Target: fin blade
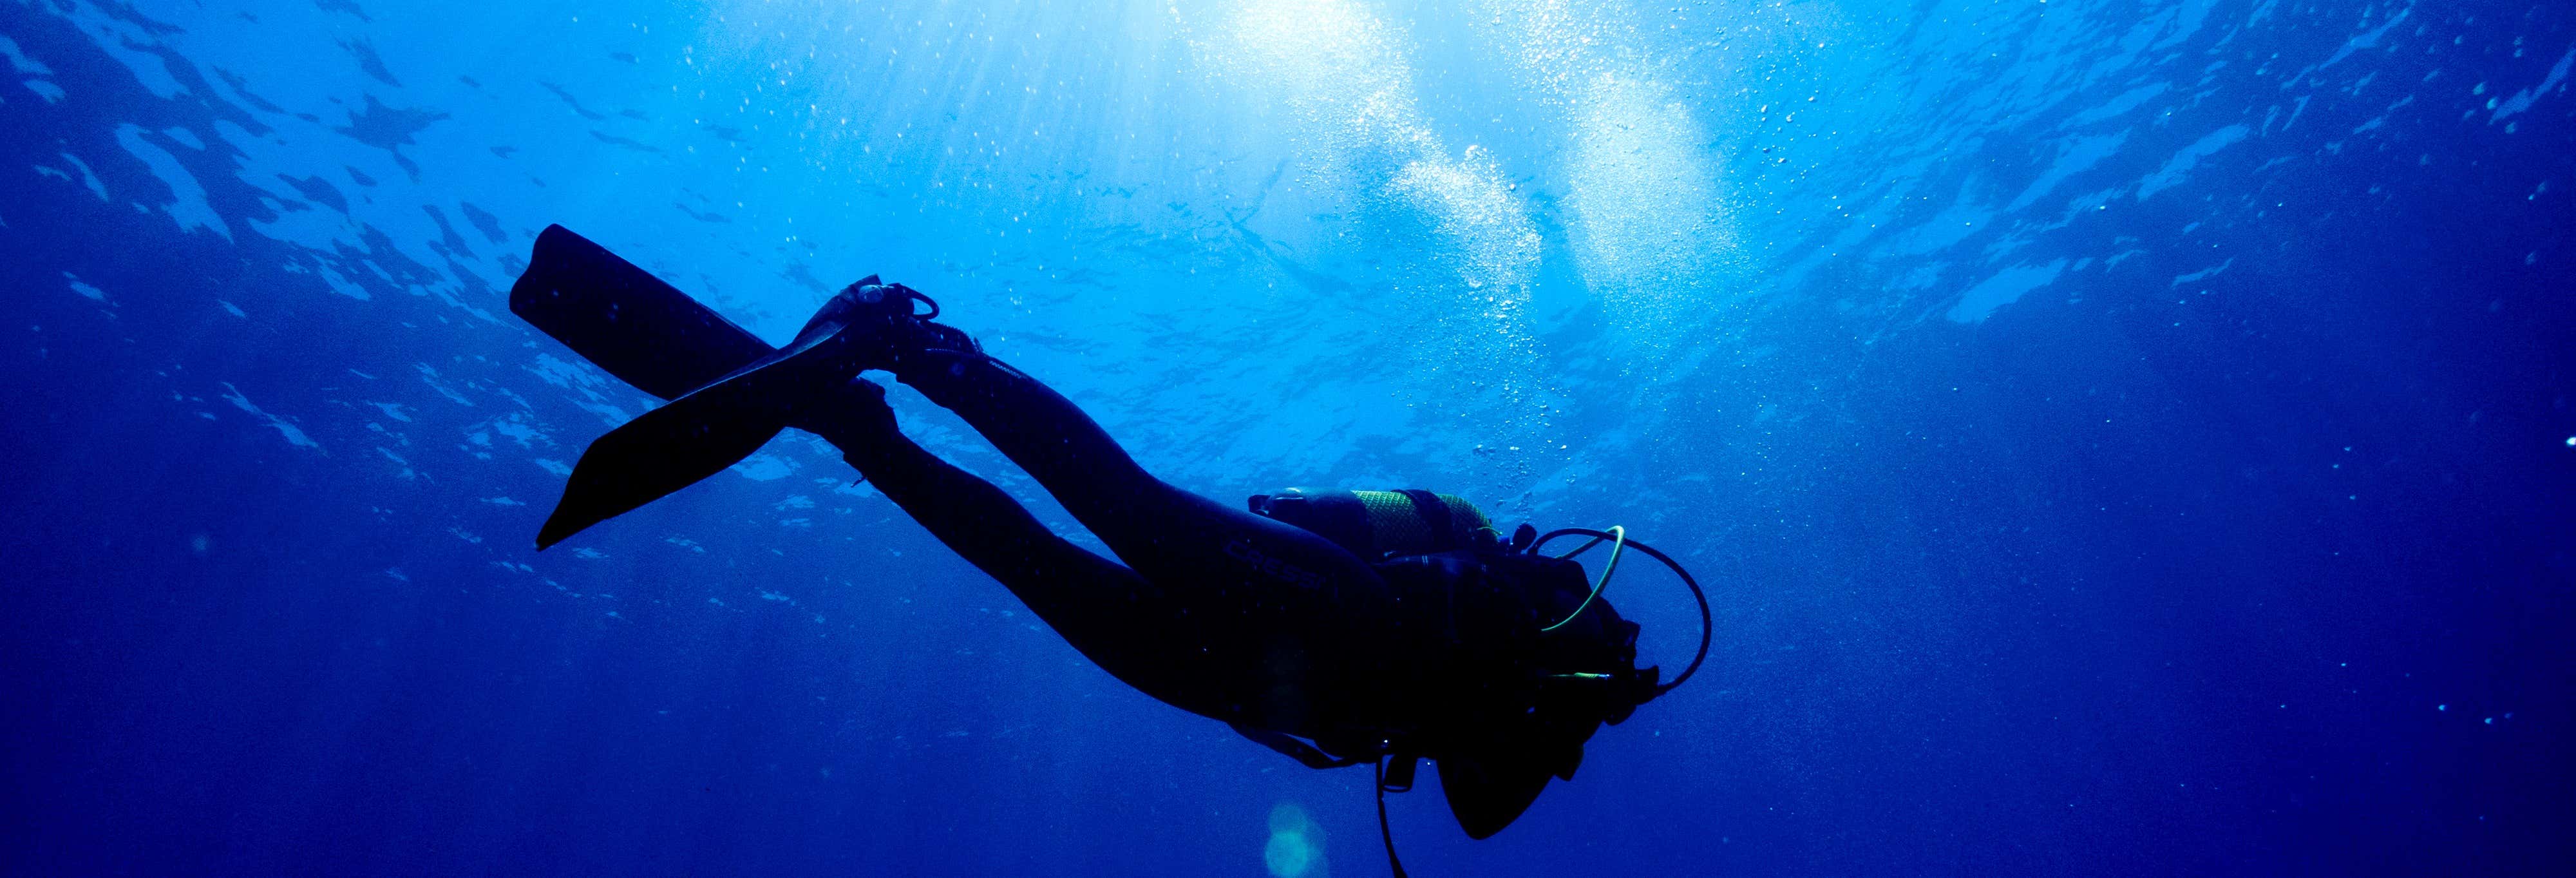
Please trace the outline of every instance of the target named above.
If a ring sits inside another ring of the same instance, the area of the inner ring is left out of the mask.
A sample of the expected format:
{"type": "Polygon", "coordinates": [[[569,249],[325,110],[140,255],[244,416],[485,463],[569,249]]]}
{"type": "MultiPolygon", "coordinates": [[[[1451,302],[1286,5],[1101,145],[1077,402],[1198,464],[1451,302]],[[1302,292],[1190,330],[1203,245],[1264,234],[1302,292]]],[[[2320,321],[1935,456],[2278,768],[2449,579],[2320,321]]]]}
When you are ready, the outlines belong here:
{"type": "Polygon", "coordinates": [[[778,349],[702,388],[696,389],[609,432],[586,449],[567,483],[565,495],[540,531],[538,545],[541,550],[581,530],[673,493],[741,461],[783,430],[795,405],[803,400],[796,388],[814,386],[818,374],[829,375],[838,367],[849,323],[826,323],[823,330],[786,349],[778,349]]]}
{"type": "Polygon", "coordinates": [[[634,419],[596,440],[582,455],[567,483],[565,493],[539,533],[536,544],[540,551],[590,526],[645,505],[713,475],[751,455],[785,427],[785,414],[746,404],[724,384],[709,393],[693,394],[634,419]]]}
{"type": "Polygon", "coordinates": [[[671,401],[607,433],[585,450],[537,541],[539,549],[700,481],[748,457],[784,428],[793,411],[820,382],[849,378],[857,370],[847,359],[858,326],[845,320],[815,323],[787,348],[771,348],[675,289],[558,225],[540,235],[535,262],[512,291],[512,310],[614,375],[671,401]]]}
{"type": "Polygon", "coordinates": [[[511,288],[510,311],[569,347],[589,361],[643,391],[665,399],[675,399],[773,353],[774,348],[671,285],[560,225],[551,225],[538,236],[528,268],[511,288]]]}

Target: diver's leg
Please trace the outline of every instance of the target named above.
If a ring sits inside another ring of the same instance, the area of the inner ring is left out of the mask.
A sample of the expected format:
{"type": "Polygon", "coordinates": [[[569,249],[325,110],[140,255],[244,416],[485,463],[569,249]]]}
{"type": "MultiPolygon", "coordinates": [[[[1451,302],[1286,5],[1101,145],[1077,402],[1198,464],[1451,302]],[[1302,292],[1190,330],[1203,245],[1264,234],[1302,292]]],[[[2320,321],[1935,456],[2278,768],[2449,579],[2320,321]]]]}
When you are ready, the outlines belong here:
{"type": "Polygon", "coordinates": [[[1024,374],[978,354],[959,354],[928,370],[917,357],[896,374],[961,416],[1039,482],[1142,577],[1140,585],[1084,590],[1016,584],[1005,572],[1036,579],[1046,574],[1007,567],[1020,545],[1055,539],[996,488],[950,467],[887,429],[844,444],[851,461],[908,511],[966,554],[981,528],[999,527],[1021,535],[992,550],[1001,566],[978,561],[1047,616],[1031,593],[1056,600],[1049,623],[1106,670],[1165,702],[1229,723],[1314,737],[1346,736],[1353,718],[1386,715],[1383,687],[1355,685],[1383,675],[1394,658],[1384,647],[1399,613],[1394,592],[1363,561],[1321,536],[1171,487],[1148,474],[1072,403],[1024,374]]]}
{"type": "MultiPolygon", "coordinates": [[[[1368,564],[1321,536],[1174,488],[1151,476],[1072,403],[1028,376],[981,354],[971,338],[914,310],[919,294],[898,286],[858,284],[826,305],[807,329],[849,339],[839,354],[861,368],[885,369],[959,415],[1032,476],[1131,567],[1138,581],[1100,587],[1106,575],[1044,529],[1000,491],[920,450],[894,430],[890,413],[860,425],[818,424],[881,489],[951,545],[1012,587],[1078,648],[1114,674],[1165,701],[1229,722],[1312,735],[1373,712],[1357,679],[1384,672],[1389,656],[1369,645],[1390,642],[1396,597],[1368,564]],[[1061,573],[1091,584],[1078,587],[1045,582],[1061,573]]],[[[849,408],[828,397],[807,408],[815,416],[849,408]]],[[[846,400],[845,387],[824,391],[846,400]]]]}
{"type": "MultiPolygon", "coordinates": [[[[860,367],[889,370],[942,406],[955,411],[1032,476],[1130,566],[1150,580],[1163,583],[1198,582],[1255,603],[1289,600],[1265,587],[1283,585],[1326,594],[1345,584],[1369,594],[1381,592],[1379,578],[1363,561],[1318,535],[1174,488],[1149,475],[1074,404],[1037,381],[985,355],[966,333],[931,321],[938,311],[916,312],[927,297],[900,285],[871,284],[872,278],[853,285],[824,306],[800,333],[798,344],[829,351],[860,367]]],[[[1203,609],[1221,609],[1202,593],[1203,609]]],[[[815,362],[837,364],[842,360],[825,357],[815,362]]]]}
{"type": "Polygon", "coordinates": [[[1002,490],[923,449],[900,432],[878,386],[862,380],[825,393],[794,425],[830,440],[865,478],[952,550],[1017,592],[1040,614],[1097,598],[1126,599],[1145,585],[1133,571],[1072,544],[1049,530],[1002,490]]]}
{"type": "Polygon", "coordinates": [[[1184,709],[1223,719],[1229,704],[1242,701],[1209,660],[1212,646],[1190,635],[1199,628],[1172,618],[1176,608],[1161,588],[1136,572],[1058,537],[1002,490],[926,451],[899,431],[878,387],[862,380],[824,394],[796,423],[833,443],[866,479],[952,550],[1011,590],[1028,608],[1092,661],[1130,685],[1184,709]]]}
{"type": "MultiPolygon", "coordinates": [[[[1148,580],[1220,588],[1247,586],[1246,599],[1257,604],[1279,584],[1317,593],[1334,604],[1334,593],[1347,588],[1375,591],[1380,579],[1361,559],[1318,535],[1173,487],[1150,475],[1075,404],[1024,373],[976,352],[907,357],[896,369],[898,378],[959,415],[1045,487],[1070,512],[1148,580]]],[[[1313,607],[1316,601],[1288,602],[1313,607]]]]}

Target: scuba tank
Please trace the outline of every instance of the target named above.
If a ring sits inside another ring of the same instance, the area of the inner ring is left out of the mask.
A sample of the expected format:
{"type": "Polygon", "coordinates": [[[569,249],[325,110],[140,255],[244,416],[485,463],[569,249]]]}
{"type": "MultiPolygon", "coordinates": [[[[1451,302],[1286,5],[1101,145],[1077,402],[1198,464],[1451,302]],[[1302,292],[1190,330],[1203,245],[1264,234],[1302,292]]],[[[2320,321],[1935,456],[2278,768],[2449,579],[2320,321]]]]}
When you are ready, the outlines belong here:
{"type": "Polygon", "coordinates": [[[1391,556],[1416,555],[1498,547],[1501,541],[1487,516],[1473,503],[1457,496],[1421,490],[1365,491],[1289,487],[1278,494],[1253,495],[1248,499],[1251,512],[1318,534],[1371,563],[1391,556]]]}
{"type": "MultiPolygon", "coordinates": [[[[1622,531],[1599,584],[1570,557],[1593,547],[1588,544],[1561,558],[1527,551],[1545,539],[1525,523],[1509,539],[1501,536],[1483,511],[1465,498],[1422,490],[1387,491],[1293,488],[1249,498],[1250,511],[1322,536],[1371,564],[1396,589],[1436,609],[1438,638],[1449,649],[1477,653],[1506,647],[1526,653],[1484,655],[1483,659],[1521,666],[1536,697],[1582,718],[1616,724],[1658,693],[1659,669],[1633,667],[1638,624],[1622,618],[1598,593],[1617,563],[1616,548],[1627,545],[1622,531]]],[[[1580,748],[1570,746],[1548,756],[1548,772],[1570,778],[1580,748]]]]}
{"type": "Polygon", "coordinates": [[[1541,534],[1525,523],[1506,539],[1479,507],[1462,497],[1422,490],[1383,491],[1289,488],[1277,494],[1251,495],[1249,511],[1322,536],[1391,576],[1451,584],[1492,576],[1526,593],[1531,600],[1524,610],[1545,616],[1532,623],[1546,645],[1547,685],[1593,689],[1603,704],[1596,712],[1609,723],[1620,722],[1637,706],[1672,689],[1694,674],[1705,658],[1713,630],[1705,597],[1695,579],[1668,555],[1626,536],[1625,529],[1562,528],[1541,534]],[[1702,631],[1697,653],[1679,675],[1659,682],[1659,668],[1631,668],[1638,625],[1622,618],[1600,597],[1626,549],[1636,549],[1671,569],[1686,584],[1699,607],[1702,631]],[[1599,578],[1590,580],[1572,559],[1606,543],[1610,551],[1599,578]],[[1565,537],[1589,537],[1588,541],[1561,555],[1542,554],[1548,544],[1565,537]]]}
{"type": "MultiPolygon", "coordinates": [[[[1418,596],[1442,595],[1436,602],[1454,616],[1469,606],[1531,614],[1533,618],[1447,618],[1442,625],[1454,647],[1462,627],[1493,635],[1529,626],[1540,649],[1539,663],[1557,672],[1546,685],[1618,692],[1598,714],[1615,724],[1654,693],[1657,669],[1632,669],[1637,624],[1622,619],[1599,595],[1600,589],[1570,557],[1593,547],[1590,543],[1562,558],[1525,551],[1544,540],[1526,523],[1506,540],[1479,507],[1462,497],[1422,490],[1357,490],[1289,488],[1277,494],[1252,495],[1248,501],[1252,512],[1322,536],[1371,564],[1393,584],[1410,582],[1418,596]],[[1514,595],[1498,603],[1478,595],[1514,595]]],[[[1626,542],[1621,532],[1600,583],[1617,567],[1617,549],[1626,542]]]]}
{"type": "Polygon", "coordinates": [[[1519,818],[1552,777],[1570,782],[1582,759],[1582,745],[1600,725],[1622,723],[1640,705],[1672,690],[1695,673],[1706,656],[1712,631],[1705,595],[1689,573],[1663,553],[1626,537],[1624,529],[1563,528],[1542,535],[1526,523],[1505,539],[1477,506],[1460,497],[1420,490],[1381,491],[1293,488],[1248,498],[1250,511],[1324,537],[1376,567],[1393,585],[1411,579],[1426,598],[1438,594],[1451,618],[1445,639],[1456,646],[1490,650],[1495,644],[1465,644],[1462,627],[1502,633],[1501,641],[1518,640],[1524,655],[1491,655],[1510,667],[1486,685],[1502,707],[1500,722],[1476,722],[1480,734],[1442,742],[1435,753],[1400,735],[1306,743],[1286,733],[1235,725],[1236,732],[1315,769],[1371,763],[1382,839],[1395,878],[1406,874],[1395,853],[1384,794],[1411,789],[1419,758],[1434,758],[1451,811],[1472,839],[1489,837],[1519,818]],[[1702,628],[1698,651],[1679,675],[1662,681],[1659,667],[1635,668],[1637,623],[1622,618],[1600,597],[1624,550],[1633,548],[1674,570],[1699,604],[1702,628]],[[1603,543],[1611,547],[1600,578],[1590,581],[1574,558],[1603,543]],[[1547,543],[1566,536],[1591,539],[1561,556],[1540,553],[1547,543]],[[1519,591],[1526,602],[1476,600],[1503,589],[1519,591]],[[1453,618],[1476,605],[1503,613],[1470,620],[1453,618]]]}

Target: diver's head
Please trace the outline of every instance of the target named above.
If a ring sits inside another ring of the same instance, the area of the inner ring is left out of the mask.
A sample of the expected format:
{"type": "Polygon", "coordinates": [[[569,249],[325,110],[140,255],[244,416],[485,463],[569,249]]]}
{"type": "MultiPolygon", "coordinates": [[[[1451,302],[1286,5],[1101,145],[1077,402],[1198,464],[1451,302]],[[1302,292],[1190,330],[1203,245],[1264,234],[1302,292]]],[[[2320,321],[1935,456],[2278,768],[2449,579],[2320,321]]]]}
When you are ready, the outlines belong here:
{"type": "Polygon", "coordinates": [[[1638,623],[1624,619],[1602,595],[1622,549],[1635,549],[1671,567],[1697,597],[1701,590],[1688,573],[1659,551],[1625,538],[1624,530],[1596,531],[1569,529],[1538,537],[1525,528],[1508,541],[1517,564],[1529,567],[1523,584],[1538,619],[1525,666],[1525,697],[1475,726],[1451,728],[1434,753],[1451,810],[1471,837],[1484,838],[1502,830],[1527,809],[1551,777],[1571,781],[1583,758],[1583,746],[1602,725],[1615,725],[1695,672],[1705,654],[1709,637],[1704,596],[1700,601],[1704,627],[1699,652],[1682,674],[1663,682],[1658,666],[1636,666],[1638,623]],[[1605,542],[1613,548],[1599,580],[1589,580],[1571,558],[1605,542]],[[1540,553],[1549,540],[1565,535],[1590,536],[1594,541],[1558,557],[1540,553]]]}

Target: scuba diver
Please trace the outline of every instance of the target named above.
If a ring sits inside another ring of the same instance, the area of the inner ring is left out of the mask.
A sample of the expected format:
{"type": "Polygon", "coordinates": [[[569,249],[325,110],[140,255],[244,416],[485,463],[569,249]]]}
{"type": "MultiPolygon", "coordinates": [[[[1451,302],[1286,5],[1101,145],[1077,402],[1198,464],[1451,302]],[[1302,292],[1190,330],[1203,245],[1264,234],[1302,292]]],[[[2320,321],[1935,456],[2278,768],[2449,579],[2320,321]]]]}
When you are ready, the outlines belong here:
{"type": "Polygon", "coordinates": [[[561,226],[548,227],[511,294],[511,310],[623,381],[671,401],[605,434],[585,451],[537,541],[540,549],[731,466],[789,426],[816,434],[837,447],[861,475],[938,539],[1006,587],[1085,657],[1118,679],[1168,704],[1217,721],[1310,767],[1374,766],[1381,833],[1398,876],[1383,794],[1410,789],[1417,759],[1433,760],[1451,811],[1471,838],[1487,838],[1518,818],[1552,777],[1572,780],[1589,737],[1692,676],[1709,648],[1708,608],[1699,587],[1676,562],[1623,533],[1570,528],[1542,536],[1526,523],[1506,538],[1468,501],[1425,491],[1292,490],[1252,497],[1248,509],[1217,502],[1156,479],[1067,398],[983,351],[969,335],[935,321],[939,307],[913,289],[868,277],[838,292],[784,348],[772,348],[679,291],[561,226]],[[881,370],[957,414],[1036,480],[1118,557],[1105,559],[1052,532],[1000,489],[925,450],[900,432],[881,386],[856,376],[881,370]],[[1700,651],[1673,680],[1634,665],[1637,627],[1600,596],[1623,551],[1632,548],[1671,566],[1701,603],[1700,651]],[[1596,582],[1571,557],[1606,543],[1609,561],[1596,582]],[[1537,551],[1560,537],[1588,540],[1560,557],[1537,551]]]}

